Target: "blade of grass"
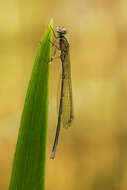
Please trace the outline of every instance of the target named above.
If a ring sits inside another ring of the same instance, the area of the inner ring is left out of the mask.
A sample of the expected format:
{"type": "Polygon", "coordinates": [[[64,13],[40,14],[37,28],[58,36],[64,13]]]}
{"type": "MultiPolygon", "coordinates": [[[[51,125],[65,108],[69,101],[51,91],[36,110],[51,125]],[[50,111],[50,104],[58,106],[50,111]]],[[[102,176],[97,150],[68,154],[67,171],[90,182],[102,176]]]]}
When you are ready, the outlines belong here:
{"type": "Polygon", "coordinates": [[[10,181],[9,190],[45,190],[45,172],[46,148],[47,126],[48,102],[48,92],[49,70],[49,64],[50,66],[49,60],[51,60],[51,45],[50,41],[52,40],[52,32],[51,28],[53,25],[52,19],[50,23],[44,34],[39,47],[33,68],[27,91],[24,107],[21,120],[16,149],[13,162],[12,173],[10,181]]]}

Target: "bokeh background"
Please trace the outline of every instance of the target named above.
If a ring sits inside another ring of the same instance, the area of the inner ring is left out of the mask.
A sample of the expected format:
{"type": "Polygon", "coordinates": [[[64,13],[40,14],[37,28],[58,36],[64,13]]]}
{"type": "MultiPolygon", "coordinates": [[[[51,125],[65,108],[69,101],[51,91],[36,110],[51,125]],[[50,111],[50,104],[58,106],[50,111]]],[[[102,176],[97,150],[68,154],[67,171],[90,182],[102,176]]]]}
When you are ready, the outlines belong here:
{"type": "MultiPolygon", "coordinates": [[[[54,20],[54,27],[64,25],[68,31],[68,37],[70,44],[70,49],[72,69],[73,95],[75,118],[71,127],[67,130],[62,128],[59,141],[59,144],[55,160],[50,160],[49,158],[53,143],[56,127],[57,116],[56,109],[56,96],[53,90],[53,86],[57,87],[55,80],[50,80],[49,117],[47,145],[46,189],[75,190],[126,190],[127,188],[127,92],[127,1],[125,0],[65,0],[56,0],[52,1],[48,0],[27,0],[29,1],[21,0],[0,0],[0,190],[7,190],[11,173],[12,161],[16,143],[20,120],[21,115],[28,83],[39,43],[43,33],[50,21],[52,16],[54,20]]],[[[53,79],[56,66],[54,62],[51,66],[51,79],[53,79]]]]}

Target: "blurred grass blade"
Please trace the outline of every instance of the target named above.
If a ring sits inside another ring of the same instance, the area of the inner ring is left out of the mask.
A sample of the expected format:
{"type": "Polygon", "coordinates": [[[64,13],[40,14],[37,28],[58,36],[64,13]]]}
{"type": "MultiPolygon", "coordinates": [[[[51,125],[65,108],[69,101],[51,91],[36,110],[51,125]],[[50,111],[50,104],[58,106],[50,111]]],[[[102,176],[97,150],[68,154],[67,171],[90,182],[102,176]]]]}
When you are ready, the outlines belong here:
{"type": "Polygon", "coordinates": [[[51,57],[51,45],[50,41],[52,40],[52,31],[51,27],[53,27],[53,22],[52,19],[50,23],[44,34],[39,47],[35,61],[31,77],[28,88],[21,121],[18,138],[16,148],[13,164],[12,173],[10,181],[9,190],[45,190],[45,170],[46,148],[47,125],[48,103],[48,90],[49,72],[49,68],[51,57]]]}

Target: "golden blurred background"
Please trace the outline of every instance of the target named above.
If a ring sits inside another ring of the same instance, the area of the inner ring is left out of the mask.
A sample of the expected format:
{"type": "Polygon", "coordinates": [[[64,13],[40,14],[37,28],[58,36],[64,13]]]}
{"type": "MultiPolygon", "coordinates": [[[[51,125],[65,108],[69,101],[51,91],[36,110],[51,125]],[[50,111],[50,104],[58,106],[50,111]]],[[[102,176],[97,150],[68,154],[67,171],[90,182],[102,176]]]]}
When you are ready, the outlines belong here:
{"type": "MultiPolygon", "coordinates": [[[[55,109],[56,97],[52,92],[52,79],[50,83],[49,113],[47,159],[46,178],[46,189],[65,190],[127,190],[127,155],[126,151],[127,141],[127,55],[127,0],[69,0],[60,1],[56,0],[52,1],[37,0],[39,1],[0,0],[0,16],[1,20],[0,25],[0,86],[0,190],[7,190],[11,173],[12,163],[21,115],[28,83],[39,43],[43,33],[53,16],[55,26],[65,26],[68,31],[67,37],[70,43],[70,51],[71,55],[74,110],[75,118],[71,127],[67,130],[61,128],[60,138],[55,160],[49,159],[53,143],[56,127],[57,114],[55,109]]],[[[55,63],[51,65],[51,71],[55,67],[55,63]]]]}

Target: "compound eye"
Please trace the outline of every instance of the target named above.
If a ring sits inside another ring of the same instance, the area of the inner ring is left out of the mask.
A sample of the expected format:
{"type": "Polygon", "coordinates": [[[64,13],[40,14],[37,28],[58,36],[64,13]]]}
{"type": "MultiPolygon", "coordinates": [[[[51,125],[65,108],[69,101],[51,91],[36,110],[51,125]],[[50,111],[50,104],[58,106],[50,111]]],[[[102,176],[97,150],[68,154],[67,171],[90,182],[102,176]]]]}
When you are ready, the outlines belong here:
{"type": "Polygon", "coordinates": [[[65,28],[62,30],[65,35],[67,32],[65,28]]]}
{"type": "Polygon", "coordinates": [[[59,26],[56,28],[56,32],[59,32],[60,31],[60,27],[59,26]]]}

